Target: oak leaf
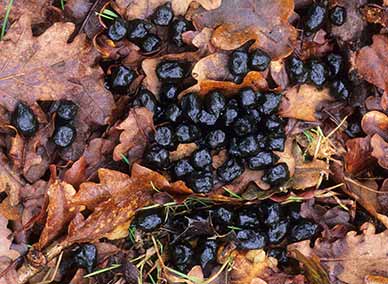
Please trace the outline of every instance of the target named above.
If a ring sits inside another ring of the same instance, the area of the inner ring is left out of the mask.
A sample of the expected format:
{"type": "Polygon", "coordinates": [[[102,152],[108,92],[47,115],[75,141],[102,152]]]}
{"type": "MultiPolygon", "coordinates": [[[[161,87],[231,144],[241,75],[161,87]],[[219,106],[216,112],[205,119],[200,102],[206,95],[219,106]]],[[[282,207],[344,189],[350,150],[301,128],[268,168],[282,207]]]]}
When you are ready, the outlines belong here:
{"type": "Polygon", "coordinates": [[[10,236],[12,232],[7,228],[8,222],[7,218],[3,217],[5,216],[0,215],[0,244],[1,242],[0,251],[0,256],[8,257],[12,259],[19,257],[19,253],[16,251],[10,248],[12,243],[12,239],[9,239],[9,235],[10,236]]]}
{"type": "Polygon", "coordinates": [[[365,276],[370,274],[378,276],[388,276],[386,268],[388,264],[388,248],[386,244],[388,241],[388,230],[376,235],[374,225],[366,223],[363,227],[363,235],[353,231],[348,233],[344,239],[340,239],[333,242],[318,239],[312,249],[310,246],[310,240],[303,241],[298,243],[292,244],[287,247],[289,251],[295,249],[307,257],[315,256],[319,258],[321,264],[326,270],[330,279],[330,283],[337,284],[342,283],[363,284],[365,276]]]}
{"type": "Polygon", "coordinates": [[[363,171],[369,167],[374,161],[373,157],[371,155],[372,149],[370,143],[370,135],[365,137],[361,137],[350,139],[346,142],[347,151],[344,158],[345,162],[345,168],[348,173],[353,174],[357,174],[363,171]]]}
{"type": "Polygon", "coordinates": [[[388,169],[388,143],[383,140],[382,137],[377,134],[376,134],[372,136],[371,141],[372,152],[371,155],[377,159],[380,166],[386,169],[388,169]]]}
{"type": "Polygon", "coordinates": [[[168,191],[174,193],[189,194],[193,192],[179,182],[171,183],[162,175],[156,172],[135,163],[132,167],[131,176],[129,176],[120,172],[106,169],[98,169],[99,183],[88,182],[81,184],[80,189],[72,200],[73,207],[79,205],[86,206],[92,212],[85,220],[80,213],[73,220],[69,227],[68,234],[65,240],[65,245],[70,245],[77,242],[92,242],[104,237],[111,239],[118,239],[128,236],[128,228],[137,209],[151,204],[155,186],[162,191],[168,191]]]}
{"type": "Polygon", "coordinates": [[[388,92],[388,37],[385,35],[373,35],[373,45],[364,47],[357,53],[355,60],[355,66],[360,74],[364,77],[364,79],[382,89],[388,92]]]}
{"type": "Polygon", "coordinates": [[[132,108],[129,112],[127,118],[116,127],[117,130],[122,131],[120,135],[120,143],[114,148],[113,157],[114,160],[117,161],[121,160],[123,156],[128,156],[129,163],[130,165],[136,160],[141,158],[153,132],[154,132],[153,116],[152,112],[143,107],[144,108],[132,108]]]}
{"type": "Polygon", "coordinates": [[[289,18],[293,14],[294,6],[294,1],[286,0],[267,1],[263,0],[224,0],[219,8],[211,11],[201,11],[193,14],[193,21],[196,27],[201,30],[206,27],[215,29],[212,38],[212,44],[217,47],[224,50],[234,50],[250,40],[256,40],[252,47],[261,48],[270,54],[273,59],[278,59],[283,58],[290,54],[297,35],[296,29],[289,24],[289,18]]]}
{"type": "Polygon", "coordinates": [[[69,184],[56,180],[49,187],[48,192],[49,202],[47,208],[47,219],[45,225],[41,234],[38,245],[41,250],[44,247],[57,237],[61,233],[65,227],[73,218],[80,208],[71,204],[71,200],[76,192],[74,188],[69,184]]]}
{"type": "Polygon", "coordinates": [[[62,99],[72,100],[78,107],[78,113],[75,123],[77,130],[77,138],[73,145],[66,150],[67,158],[75,160],[82,153],[87,133],[96,126],[107,124],[110,120],[114,103],[113,97],[110,92],[105,89],[103,83],[103,70],[94,64],[97,54],[84,35],[77,36],[72,43],[67,44],[67,40],[74,29],[74,23],[56,23],[38,37],[33,37],[31,29],[31,20],[29,16],[23,15],[18,21],[13,24],[5,37],[0,43],[0,66],[4,66],[0,72],[0,106],[12,113],[18,101],[23,101],[38,110],[37,101],[54,101],[62,99]]]}
{"type": "Polygon", "coordinates": [[[312,121],[310,122],[318,121],[316,113],[321,105],[325,102],[334,100],[329,94],[329,90],[326,88],[320,90],[315,87],[310,85],[304,84],[305,85],[296,86],[290,89],[285,92],[281,102],[280,108],[279,115],[283,117],[299,119],[299,120],[312,121]]]}

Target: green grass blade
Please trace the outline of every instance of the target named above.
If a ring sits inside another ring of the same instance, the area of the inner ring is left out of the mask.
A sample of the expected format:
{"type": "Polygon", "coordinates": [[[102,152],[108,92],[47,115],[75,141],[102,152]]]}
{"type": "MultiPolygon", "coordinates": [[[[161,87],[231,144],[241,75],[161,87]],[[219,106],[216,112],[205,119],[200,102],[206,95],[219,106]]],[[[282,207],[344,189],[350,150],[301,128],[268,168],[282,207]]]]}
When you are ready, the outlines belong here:
{"type": "Polygon", "coordinates": [[[112,18],[117,18],[118,16],[116,13],[108,9],[104,9],[104,11],[102,13],[107,16],[114,17],[112,18]]]}
{"type": "Polygon", "coordinates": [[[5,34],[6,27],[8,22],[9,15],[13,5],[14,0],[9,0],[6,10],[6,12],[3,20],[1,32],[0,37],[0,41],[2,40],[5,34]]]}
{"type": "Polygon", "coordinates": [[[112,264],[112,266],[108,267],[98,270],[95,271],[91,273],[84,275],[83,278],[87,278],[95,276],[108,271],[116,269],[122,266],[120,265],[122,264],[112,264]]]}

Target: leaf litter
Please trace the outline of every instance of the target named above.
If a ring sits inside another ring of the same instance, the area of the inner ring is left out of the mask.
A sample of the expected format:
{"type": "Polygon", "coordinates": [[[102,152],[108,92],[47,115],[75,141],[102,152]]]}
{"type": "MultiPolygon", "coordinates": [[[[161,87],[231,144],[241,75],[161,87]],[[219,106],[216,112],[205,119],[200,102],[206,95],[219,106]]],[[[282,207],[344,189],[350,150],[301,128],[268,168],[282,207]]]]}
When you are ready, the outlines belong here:
{"type": "Polygon", "coordinates": [[[383,283],[388,278],[384,246],[388,223],[386,208],[387,198],[388,139],[386,57],[387,2],[381,1],[305,1],[216,0],[180,1],[98,1],[3,1],[0,5],[0,25],[3,31],[0,46],[0,231],[2,242],[0,257],[0,283],[82,283],[85,277],[92,283],[221,283],[245,284],[284,283],[383,283]],[[271,152],[254,151],[256,161],[244,152],[245,135],[236,132],[239,155],[228,140],[236,124],[226,127],[211,123],[212,115],[219,115],[209,99],[219,91],[229,107],[238,108],[239,116],[252,116],[271,135],[253,138],[271,147],[271,152]],[[173,138],[168,146],[168,131],[178,131],[172,114],[177,115],[177,121],[199,125],[202,141],[173,138]],[[224,145],[209,147],[210,163],[204,169],[194,158],[195,154],[210,145],[210,133],[221,129],[227,137],[224,145]],[[15,106],[24,102],[37,124],[35,132],[30,136],[23,130],[25,125],[15,122],[15,106]],[[180,73],[160,74],[164,62],[185,63],[184,79],[161,79],[180,73]],[[63,126],[77,131],[68,147],[59,147],[54,137],[63,126]],[[64,118],[57,106],[71,101],[78,109],[72,119],[64,118]],[[144,38],[136,40],[127,35],[139,22],[146,29],[144,38]],[[111,30],[122,18],[125,35],[116,41],[111,30]],[[185,104],[185,98],[196,92],[201,105],[197,122],[195,100],[185,104]],[[242,97],[242,90],[252,90],[256,97],[251,107],[242,97]],[[276,160],[271,167],[253,165],[261,156],[276,160]],[[177,165],[185,160],[190,172],[179,176],[177,165]],[[279,221],[268,220],[268,210],[280,210],[279,221]],[[285,235],[276,241],[271,230],[281,230],[286,227],[285,235]],[[239,173],[229,180],[227,164],[239,173]],[[157,143],[158,148],[151,160],[146,156],[157,143]],[[173,98],[166,98],[166,85],[174,92],[173,98]],[[167,114],[164,109],[172,106],[179,112],[167,114]],[[275,169],[286,177],[278,183],[275,169]],[[212,181],[208,190],[202,190],[211,175],[212,181]],[[290,55],[299,59],[290,66],[290,55]],[[124,82],[125,92],[115,88],[124,82]],[[233,59],[243,60],[234,65],[233,59]]]}

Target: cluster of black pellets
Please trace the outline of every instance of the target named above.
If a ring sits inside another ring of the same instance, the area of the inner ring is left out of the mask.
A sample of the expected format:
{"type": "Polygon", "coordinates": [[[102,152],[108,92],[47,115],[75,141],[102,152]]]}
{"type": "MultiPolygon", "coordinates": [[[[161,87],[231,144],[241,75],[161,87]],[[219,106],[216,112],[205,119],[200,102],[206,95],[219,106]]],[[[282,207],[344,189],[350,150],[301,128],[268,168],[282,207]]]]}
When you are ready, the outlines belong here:
{"type": "Polygon", "coordinates": [[[186,273],[195,265],[200,265],[204,272],[205,276],[209,276],[212,270],[217,263],[217,250],[226,240],[234,242],[238,250],[245,250],[264,249],[268,255],[277,259],[280,266],[286,266],[289,262],[287,255],[286,246],[291,243],[314,238],[320,231],[320,226],[308,219],[302,218],[300,214],[300,206],[296,204],[283,205],[267,200],[257,204],[240,207],[235,207],[216,205],[206,208],[195,209],[188,213],[177,212],[166,219],[162,211],[149,210],[141,212],[137,215],[133,224],[139,229],[146,232],[152,232],[163,226],[169,234],[171,245],[169,246],[170,264],[179,271],[186,273]],[[197,233],[193,235],[181,234],[189,225],[189,220],[206,223],[211,223],[215,231],[213,236],[208,232],[197,233]],[[218,238],[214,235],[223,236],[218,238]],[[226,234],[230,237],[225,238],[226,234]]]}
{"type": "Polygon", "coordinates": [[[178,100],[180,82],[188,76],[187,63],[176,61],[163,61],[156,68],[157,75],[162,84],[158,100],[148,89],[140,88],[133,105],[145,107],[154,113],[154,120],[157,125],[152,145],[146,151],[143,158],[144,164],[156,170],[163,171],[170,171],[172,177],[176,180],[183,180],[197,193],[209,193],[215,184],[228,184],[243,174],[246,167],[252,170],[266,170],[262,180],[274,186],[279,186],[289,178],[288,166],[284,163],[276,164],[279,158],[273,151],[283,151],[285,142],[284,121],[276,114],[282,95],[271,92],[262,93],[249,88],[242,89],[234,96],[227,98],[219,91],[213,91],[202,98],[196,93],[188,93],[178,100]],[[175,150],[179,144],[196,143],[198,148],[191,156],[172,163],[169,157],[169,153],[175,150]],[[219,168],[213,168],[212,157],[223,149],[227,151],[227,159],[219,168]]]}
{"type": "MultiPolygon", "coordinates": [[[[73,125],[73,121],[77,113],[78,107],[72,101],[66,100],[62,100],[53,103],[51,107],[50,113],[56,112],[55,129],[52,139],[53,141],[58,147],[65,148],[69,146],[73,143],[76,136],[76,130],[73,125]]],[[[22,102],[18,102],[15,109],[12,114],[11,122],[23,136],[29,137],[34,136],[39,126],[36,116],[28,105],[22,102]]]]}
{"type": "Polygon", "coordinates": [[[158,7],[150,17],[148,20],[138,19],[127,21],[121,18],[117,18],[109,27],[107,31],[107,35],[111,40],[116,41],[126,39],[135,44],[138,45],[143,53],[148,54],[157,52],[162,47],[162,39],[156,34],[156,26],[168,28],[168,38],[171,43],[178,47],[183,47],[184,43],[182,39],[182,33],[194,29],[193,25],[183,17],[178,17],[174,19],[174,13],[171,7],[171,3],[169,2],[158,7]]]}

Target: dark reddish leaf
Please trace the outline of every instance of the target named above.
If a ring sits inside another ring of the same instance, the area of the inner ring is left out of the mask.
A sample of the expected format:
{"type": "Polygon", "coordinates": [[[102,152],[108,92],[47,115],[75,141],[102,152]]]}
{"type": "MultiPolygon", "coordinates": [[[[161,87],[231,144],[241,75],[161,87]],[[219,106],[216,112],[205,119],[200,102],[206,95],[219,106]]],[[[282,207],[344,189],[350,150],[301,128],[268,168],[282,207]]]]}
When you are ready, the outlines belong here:
{"type": "Polygon", "coordinates": [[[365,133],[372,136],[372,135],[377,134],[381,136],[384,140],[388,140],[388,116],[382,112],[376,111],[370,111],[363,116],[361,123],[362,128],[365,133]]]}
{"type": "Polygon", "coordinates": [[[373,150],[371,154],[371,155],[377,159],[380,166],[386,169],[388,169],[388,143],[383,140],[382,137],[377,134],[374,134],[371,139],[371,146],[373,150]]]}
{"type": "Polygon", "coordinates": [[[388,91],[388,37],[385,35],[373,35],[373,44],[369,46],[363,48],[357,53],[355,61],[355,66],[360,74],[369,82],[386,91],[388,91]]]}
{"type": "Polygon", "coordinates": [[[293,1],[286,0],[266,1],[249,0],[245,1],[231,0],[224,0],[218,9],[196,13],[193,18],[195,25],[200,29],[206,27],[215,29],[212,38],[212,44],[220,49],[229,50],[234,50],[250,40],[256,40],[254,46],[262,49],[269,53],[273,59],[277,59],[285,57],[292,51],[292,47],[297,35],[295,28],[290,25],[288,21],[293,12],[294,5],[293,1]]]}

